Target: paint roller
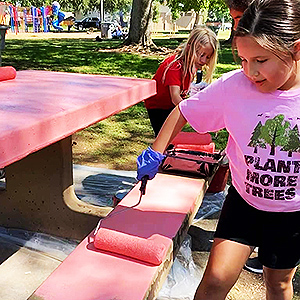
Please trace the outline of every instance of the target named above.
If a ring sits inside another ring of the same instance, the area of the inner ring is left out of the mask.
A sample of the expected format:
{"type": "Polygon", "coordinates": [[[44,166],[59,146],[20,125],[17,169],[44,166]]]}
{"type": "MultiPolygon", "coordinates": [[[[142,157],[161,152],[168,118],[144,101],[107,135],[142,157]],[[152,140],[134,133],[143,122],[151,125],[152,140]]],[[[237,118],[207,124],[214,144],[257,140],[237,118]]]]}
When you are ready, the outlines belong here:
{"type": "MultiPolygon", "coordinates": [[[[129,257],[132,258],[155,265],[160,265],[165,257],[167,249],[165,245],[159,240],[158,235],[154,235],[148,238],[144,238],[113,230],[108,228],[97,226],[95,233],[94,242],[94,246],[98,249],[129,257]]],[[[140,193],[140,197],[138,203],[133,206],[129,207],[130,208],[136,207],[141,201],[143,195],[145,195],[146,189],[146,185],[149,178],[148,176],[144,176],[141,180],[140,193]]],[[[114,216],[115,214],[123,212],[125,210],[121,210],[114,214],[108,215],[108,217],[114,216]]],[[[125,208],[126,211],[129,208],[125,208]]]]}
{"type": "Polygon", "coordinates": [[[107,228],[101,227],[98,231],[95,237],[94,242],[94,246],[98,249],[129,257],[135,259],[155,265],[159,265],[162,263],[167,251],[166,246],[153,236],[149,238],[143,238],[135,236],[121,232],[116,231],[107,228]]]}
{"type": "Polygon", "coordinates": [[[4,81],[14,79],[16,76],[16,71],[13,67],[9,66],[5,66],[7,67],[0,67],[0,81],[4,81]]]}
{"type": "Polygon", "coordinates": [[[178,144],[176,145],[176,149],[188,150],[197,151],[212,153],[214,153],[215,149],[215,145],[212,141],[210,144],[197,145],[189,144],[178,144]]]}

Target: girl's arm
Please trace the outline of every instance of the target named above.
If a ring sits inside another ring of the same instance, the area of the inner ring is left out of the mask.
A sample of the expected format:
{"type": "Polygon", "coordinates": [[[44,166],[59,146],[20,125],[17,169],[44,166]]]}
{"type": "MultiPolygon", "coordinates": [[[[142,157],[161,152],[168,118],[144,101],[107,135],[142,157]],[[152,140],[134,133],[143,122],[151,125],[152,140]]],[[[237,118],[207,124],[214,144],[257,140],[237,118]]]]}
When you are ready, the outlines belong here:
{"type": "Polygon", "coordinates": [[[137,161],[137,179],[140,180],[146,179],[150,179],[154,178],[158,171],[159,167],[163,160],[165,156],[162,154],[166,148],[173,139],[178,133],[184,125],[186,121],[180,111],[178,106],[176,106],[166,120],[157,137],[152,146],[143,151],[141,155],[138,156],[137,161]]]}
{"type": "Polygon", "coordinates": [[[187,121],[186,120],[181,113],[178,106],[176,106],[170,114],[166,120],[159,133],[152,146],[152,149],[161,153],[163,153],[167,147],[173,139],[180,131],[187,121]]]}
{"type": "Polygon", "coordinates": [[[181,96],[180,95],[181,91],[180,90],[180,86],[174,85],[170,85],[169,88],[171,99],[174,105],[176,106],[183,100],[181,96]]]}

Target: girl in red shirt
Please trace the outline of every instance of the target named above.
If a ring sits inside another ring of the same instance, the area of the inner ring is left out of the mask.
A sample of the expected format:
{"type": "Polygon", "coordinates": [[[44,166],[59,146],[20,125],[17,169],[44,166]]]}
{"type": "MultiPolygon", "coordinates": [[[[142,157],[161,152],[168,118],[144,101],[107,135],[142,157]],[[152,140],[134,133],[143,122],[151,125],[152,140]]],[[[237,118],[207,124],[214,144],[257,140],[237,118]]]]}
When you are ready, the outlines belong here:
{"type": "Polygon", "coordinates": [[[201,27],[193,29],[187,41],[176,50],[174,54],[168,57],[162,62],[153,78],[157,84],[157,94],[145,100],[145,105],[156,137],[159,131],[167,117],[174,107],[180,103],[186,97],[197,70],[201,70],[204,69],[204,80],[209,83],[212,79],[212,76],[216,65],[217,55],[217,38],[214,32],[205,27],[201,27]]]}

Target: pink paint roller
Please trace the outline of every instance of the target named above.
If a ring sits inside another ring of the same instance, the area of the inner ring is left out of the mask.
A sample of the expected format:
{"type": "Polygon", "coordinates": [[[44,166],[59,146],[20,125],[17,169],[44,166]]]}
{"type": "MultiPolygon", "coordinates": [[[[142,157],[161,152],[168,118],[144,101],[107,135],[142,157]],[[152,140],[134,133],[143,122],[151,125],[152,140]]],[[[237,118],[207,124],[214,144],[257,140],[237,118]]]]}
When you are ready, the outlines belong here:
{"type": "Polygon", "coordinates": [[[211,135],[209,133],[201,134],[200,134],[196,132],[181,132],[172,140],[171,144],[172,144],[177,147],[177,144],[183,144],[192,145],[190,144],[197,145],[209,145],[212,141],[211,135]]]}
{"type": "Polygon", "coordinates": [[[179,144],[179,142],[176,146],[176,149],[188,150],[197,151],[203,152],[214,153],[215,149],[215,145],[212,141],[210,144],[199,145],[189,144],[179,144]]]}
{"type": "Polygon", "coordinates": [[[4,81],[14,79],[16,76],[16,71],[13,67],[9,66],[5,67],[0,67],[0,81],[4,81]]]}
{"type": "MultiPolygon", "coordinates": [[[[161,241],[166,238],[154,233],[150,238],[144,238],[126,233],[121,232],[103,227],[100,228],[101,220],[95,230],[94,245],[98,249],[122,255],[155,265],[159,265],[162,263],[167,251],[167,246],[161,241]]],[[[108,218],[119,213],[124,212],[130,208],[133,208],[139,205],[141,201],[143,195],[145,195],[146,190],[146,186],[149,176],[144,176],[141,180],[140,193],[140,197],[138,202],[134,205],[112,214],[109,215],[105,218],[108,218]]]]}
{"type": "Polygon", "coordinates": [[[160,265],[163,261],[166,254],[167,249],[165,245],[160,241],[160,235],[154,235],[147,239],[120,232],[110,229],[101,227],[95,236],[94,245],[98,249],[122,255],[155,265],[160,265]]]}

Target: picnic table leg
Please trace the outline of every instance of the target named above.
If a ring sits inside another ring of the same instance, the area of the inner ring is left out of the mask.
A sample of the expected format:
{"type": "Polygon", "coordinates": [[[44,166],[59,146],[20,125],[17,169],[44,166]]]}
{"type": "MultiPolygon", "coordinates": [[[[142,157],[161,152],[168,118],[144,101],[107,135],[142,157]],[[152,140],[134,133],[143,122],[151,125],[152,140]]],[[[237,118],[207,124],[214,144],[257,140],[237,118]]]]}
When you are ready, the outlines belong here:
{"type": "Polygon", "coordinates": [[[100,217],[106,216],[113,208],[107,207],[100,207],[86,203],[78,199],[74,192],[73,181],[72,152],[72,138],[70,136],[45,148],[29,155],[23,159],[6,167],[6,189],[0,191],[0,226],[23,229],[40,232],[73,239],[82,239],[95,227],[100,217]]]}

